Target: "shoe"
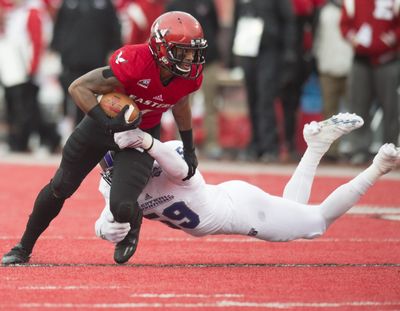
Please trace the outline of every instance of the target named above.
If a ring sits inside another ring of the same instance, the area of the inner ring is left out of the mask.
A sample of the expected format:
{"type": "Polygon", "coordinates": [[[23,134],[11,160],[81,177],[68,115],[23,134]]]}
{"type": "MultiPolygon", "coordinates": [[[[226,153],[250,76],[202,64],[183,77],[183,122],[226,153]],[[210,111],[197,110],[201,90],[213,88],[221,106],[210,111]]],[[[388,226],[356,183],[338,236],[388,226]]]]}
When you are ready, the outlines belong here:
{"type": "Polygon", "coordinates": [[[305,125],[303,131],[303,135],[308,147],[321,149],[322,151],[326,152],[334,141],[342,136],[342,135],[347,134],[356,129],[362,126],[364,123],[363,119],[359,116],[355,114],[347,113],[339,113],[326,120],[319,122],[313,121],[310,123],[305,125]]]}
{"type": "Polygon", "coordinates": [[[19,243],[3,256],[2,260],[2,264],[4,265],[21,264],[28,263],[30,259],[31,255],[31,253],[29,252],[19,243]]]}
{"type": "Polygon", "coordinates": [[[133,256],[136,251],[139,240],[139,235],[142,222],[143,215],[142,210],[139,210],[136,218],[131,224],[131,228],[125,238],[120,242],[116,244],[114,252],[114,261],[119,264],[125,263],[133,256]]]}
{"type": "Polygon", "coordinates": [[[380,147],[380,148],[377,154],[373,160],[373,164],[377,167],[382,174],[385,174],[389,172],[395,168],[400,164],[400,148],[395,146],[394,144],[385,144],[380,147]]]}

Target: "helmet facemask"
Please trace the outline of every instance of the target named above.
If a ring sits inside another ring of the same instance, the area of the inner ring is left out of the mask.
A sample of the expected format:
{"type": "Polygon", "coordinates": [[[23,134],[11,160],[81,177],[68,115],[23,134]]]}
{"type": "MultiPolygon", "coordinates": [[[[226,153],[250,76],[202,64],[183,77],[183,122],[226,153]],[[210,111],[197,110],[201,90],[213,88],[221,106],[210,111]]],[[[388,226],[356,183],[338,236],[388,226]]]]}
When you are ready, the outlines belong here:
{"type": "Polygon", "coordinates": [[[167,56],[168,60],[171,65],[166,68],[174,74],[186,78],[190,79],[194,79],[198,77],[201,73],[205,62],[205,58],[207,43],[205,39],[199,39],[197,45],[195,42],[191,46],[172,43],[169,44],[166,49],[167,51],[167,56]]]}

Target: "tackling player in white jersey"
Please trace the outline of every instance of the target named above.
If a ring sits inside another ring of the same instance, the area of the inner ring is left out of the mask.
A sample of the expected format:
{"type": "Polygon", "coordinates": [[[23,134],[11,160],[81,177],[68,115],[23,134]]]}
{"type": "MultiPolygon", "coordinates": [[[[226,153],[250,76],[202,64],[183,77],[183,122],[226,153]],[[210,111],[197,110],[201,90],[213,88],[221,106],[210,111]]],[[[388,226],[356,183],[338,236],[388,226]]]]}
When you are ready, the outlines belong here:
{"type": "MultiPolygon", "coordinates": [[[[265,241],[289,241],[302,238],[311,239],[321,236],[333,222],[350,209],[377,180],[381,176],[395,168],[400,162],[400,149],[391,144],[386,144],[381,147],[372,164],[352,180],[336,189],[320,204],[307,205],[317,165],[334,140],[363,125],[363,119],[355,114],[343,113],[321,122],[312,122],[304,127],[303,134],[308,147],[291,178],[286,186],[282,197],[271,195],[251,184],[238,180],[227,181],[217,185],[207,184],[198,170],[190,180],[183,181],[187,174],[188,167],[182,156],[182,144],[177,141],[162,143],[139,129],[115,134],[114,139],[121,148],[144,148],[156,160],[150,180],[137,201],[145,217],[161,221],[175,228],[179,228],[193,236],[201,236],[215,234],[235,234],[252,236],[265,241]]],[[[116,243],[123,239],[129,229],[129,223],[118,223],[113,220],[109,207],[109,193],[110,187],[106,177],[100,180],[100,190],[106,201],[106,205],[95,225],[96,235],[112,242],[116,243]]]]}

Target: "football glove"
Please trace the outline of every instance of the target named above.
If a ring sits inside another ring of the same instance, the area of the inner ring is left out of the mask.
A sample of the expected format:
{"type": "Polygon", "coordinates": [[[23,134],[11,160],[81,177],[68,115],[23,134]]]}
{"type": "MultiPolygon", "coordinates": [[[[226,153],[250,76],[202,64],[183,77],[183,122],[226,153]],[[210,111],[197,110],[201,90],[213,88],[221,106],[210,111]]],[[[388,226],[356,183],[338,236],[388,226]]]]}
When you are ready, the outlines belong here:
{"type": "Polygon", "coordinates": [[[96,235],[101,238],[108,241],[115,243],[122,241],[130,230],[130,226],[129,222],[125,223],[120,223],[115,221],[111,213],[107,213],[106,217],[101,217],[98,221],[100,222],[99,226],[96,226],[96,235]]]}
{"type": "Polygon", "coordinates": [[[184,181],[189,180],[195,173],[196,169],[198,165],[198,161],[195,153],[195,149],[193,143],[193,133],[192,129],[188,129],[190,130],[186,130],[180,131],[180,135],[183,143],[183,151],[184,159],[186,162],[188,166],[188,175],[182,180],[184,181]]]}
{"type": "Polygon", "coordinates": [[[153,144],[153,137],[149,134],[139,129],[127,130],[129,131],[119,132],[114,134],[114,140],[120,149],[129,148],[141,148],[146,151],[150,150],[153,144]]]}
{"type": "Polygon", "coordinates": [[[110,118],[105,114],[100,105],[95,105],[87,114],[94,119],[102,124],[108,134],[112,134],[129,130],[134,129],[138,127],[141,121],[142,114],[140,111],[137,117],[133,122],[127,123],[125,117],[125,112],[129,109],[128,105],[124,106],[118,114],[114,118],[110,118]]]}
{"type": "Polygon", "coordinates": [[[184,159],[186,162],[188,166],[188,175],[182,180],[184,181],[188,180],[195,174],[198,163],[197,157],[195,153],[195,149],[188,149],[184,148],[184,159]]]}

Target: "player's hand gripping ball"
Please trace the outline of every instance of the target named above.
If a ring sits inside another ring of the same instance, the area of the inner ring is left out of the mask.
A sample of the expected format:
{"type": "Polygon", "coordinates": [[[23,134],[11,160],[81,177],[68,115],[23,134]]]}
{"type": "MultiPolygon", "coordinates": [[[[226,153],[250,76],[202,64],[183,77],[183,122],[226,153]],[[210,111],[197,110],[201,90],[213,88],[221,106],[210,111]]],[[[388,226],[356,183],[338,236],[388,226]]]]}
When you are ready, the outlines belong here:
{"type": "Polygon", "coordinates": [[[126,95],[121,93],[115,92],[104,94],[97,97],[99,104],[107,116],[114,118],[125,106],[129,105],[128,109],[125,113],[125,120],[127,123],[131,123],[135,121],[140,115],[140,111],[137,106],[133,99],[126,95]]]}

